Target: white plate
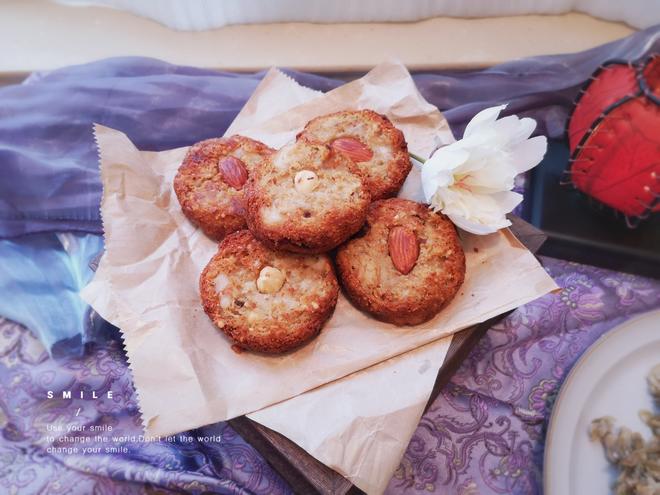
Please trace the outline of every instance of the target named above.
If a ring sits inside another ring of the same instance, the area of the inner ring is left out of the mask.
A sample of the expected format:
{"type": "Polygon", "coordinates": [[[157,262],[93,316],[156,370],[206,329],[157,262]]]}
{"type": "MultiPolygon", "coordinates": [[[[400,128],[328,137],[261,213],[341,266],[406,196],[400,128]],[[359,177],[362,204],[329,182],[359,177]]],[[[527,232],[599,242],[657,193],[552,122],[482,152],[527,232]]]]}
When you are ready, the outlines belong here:
{"type": "Polygon", "coordinates": [[[660,311],[653,311],[631,319],[607,333],[594,343],[578,361],[569,374],[561,388],[551,416],[547,434],[544,467],[544,494],[550,495],[612,494],[611,486],[617,475],[616,470],[606,460],[600,441],[591,441],[588,434],[589,423],[594,419],[606,415],[615,417],[617,426],[626,426],[648,438],[651,432],[638,416],[639,409],[653,410],[653,402],[647,388],[646,377],[655,364],[660,363],[660,311]]]}

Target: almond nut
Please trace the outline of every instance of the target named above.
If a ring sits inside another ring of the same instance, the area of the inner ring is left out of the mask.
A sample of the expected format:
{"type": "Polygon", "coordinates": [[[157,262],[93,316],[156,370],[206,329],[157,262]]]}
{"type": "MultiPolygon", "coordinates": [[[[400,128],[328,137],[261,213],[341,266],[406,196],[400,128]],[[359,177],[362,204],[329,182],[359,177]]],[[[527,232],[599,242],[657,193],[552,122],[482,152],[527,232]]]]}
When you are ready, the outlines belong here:
{"type": "Polygon", "coordinates": [[[297,172],[294,178],[294,186],[297,191],[303,193],[307,193],[311,192],[317,188],[319,181],[317,174],[312,171],[308,170],[302,170],[297,172]]]}
{"type": "Polygon", "coordinates": [[[408,228],[400,226],[396,226],[390,230],[388,240],[388,248],[390,257],[395,268],[401,273],[405,275],[409,273],[415,265],[419,255],[419,246],[415,234],[408,228]]]}
{"type": "Polygon", "coordinates": [[[218,167],[220,173],[225,183],[236,189],[241,189],[247,180],[248,176],[247,170],[243,162],[239,159],[233,156],[225,156],[219,160],[218,167]]]}
{"type": "Polygon", "coordinates": [[[279,291],[285,282],[285,276],[283,272],[276,268],[270,266],[266,266],[261,270],[256,283],[259,292],[267,294],[275,293],[279,291]]]}
{"type": "Polygon", "coordinates": [[[373,156],[373,153],[371,149],[360,141],[354,138],[347,137],[343,137],[334,140],[331,144],[332,149],[343,153],[349,157],[354,163],[363,162],[371,160],[373,156]]]}

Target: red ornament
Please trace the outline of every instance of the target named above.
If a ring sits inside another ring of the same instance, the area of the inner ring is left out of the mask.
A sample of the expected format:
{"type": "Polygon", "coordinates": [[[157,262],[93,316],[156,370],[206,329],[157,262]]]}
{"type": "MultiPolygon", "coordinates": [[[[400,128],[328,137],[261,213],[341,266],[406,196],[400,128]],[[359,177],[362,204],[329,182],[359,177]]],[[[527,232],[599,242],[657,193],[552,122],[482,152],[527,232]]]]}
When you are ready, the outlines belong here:
{"type": "Polygon", "coordinates": [[[571,155],[568,173],[574,186],[586,194],[624,214],[629,226],[633,226],[653,212],[660,211],[660,54],[656,54],[642,63],[610,62],[596,71],[578,97],[567,127],[567,133],[571,155]]]}

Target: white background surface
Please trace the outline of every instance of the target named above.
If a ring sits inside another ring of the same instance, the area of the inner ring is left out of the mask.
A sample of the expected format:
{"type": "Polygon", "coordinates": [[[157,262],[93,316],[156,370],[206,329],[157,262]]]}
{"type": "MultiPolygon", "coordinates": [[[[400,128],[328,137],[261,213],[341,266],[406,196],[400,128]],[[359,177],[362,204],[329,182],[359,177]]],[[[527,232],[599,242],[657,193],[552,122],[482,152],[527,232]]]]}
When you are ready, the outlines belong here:
{"type": "Polygon", "coordinates": [[[174,29],[187,30],[203,30],[234,24],[278,22],[409,22],[440,16],[469,18],[532,14],[560,14],[574,11],[583,12],[598,18],[614,21],[621,21],[637,28],[644,28],[660,22],[660,11],[656,0],[629,0],[623,1],[601,0],[512,0],[504,1],[482,0],[331,0],[224,0],[220,1],[192,0],[56,0],[62,3],[73,5],[102,5],[129,11],[158,21],[174,29]]]}
{"type": "Polygon", "coordinates": [[[173,31],[156,22],[121,11],[100,7],[70,7],[43,0],[5,0],[0,3],[0,79],[19,79],[30,71],[51,69],[113,56],[136,55],[159,58],[173,63],[220,69],[251,71],[277,66],[319,71],[366,70],[389,58],[399,58],[410,70],[447,67],[458,68],[490,65],[521,57],[543,54],[581,51],[628,35],[635,30],[623,24],[598,20],[583,14],[539,15],[481,19],[437,18],[415,23],[345,24],[326,25],[301,23],[232,26],[198,33],[173,31]]]}

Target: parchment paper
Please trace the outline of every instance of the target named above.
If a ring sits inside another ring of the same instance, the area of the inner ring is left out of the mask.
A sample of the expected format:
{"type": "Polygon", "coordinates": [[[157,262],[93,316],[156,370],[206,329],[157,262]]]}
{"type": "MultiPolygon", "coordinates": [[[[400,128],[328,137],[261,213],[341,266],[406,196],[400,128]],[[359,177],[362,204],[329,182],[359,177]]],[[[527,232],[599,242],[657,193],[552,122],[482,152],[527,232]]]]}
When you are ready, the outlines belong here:
{"type": "MultiPolygon", "coordinates": [[[[465,285],[458,298],[433,321],[415,328],[399,328],[374,321],[356,310],[342,297],[333,316],[319,338],[306,347],[287,356],[269,357],[233,353],[229,343],[205,317],[198,301],[198,275],[217,247],[183,217],[170,184],[187,149],[156,153],[138,151],[122,133],[98,126],[96,130],[104,189],[102,205],[107,249],[94,281],[84,290],[83,297],[104,317],[121,328],[139,397],[147,434],[162,436],[258,410],[417,347],[532,300],[556,287],[531,254],[508,233],[463,237],[468,267],[465,285]]],[[[439,144],[453,139],[441,114],[421,98],[406,70],[398,64],[383,64],[361,79],[298,106],[286,114],[271,117],[258,126],[240,131],[276,147],[291,138],[310,117],[342,108],[369,107],[387,114],[404,132],[413,152],[425,156],[439,144]]],[[[366,462],[357,442],[343,443],[342,436],[368,431],[368,438],[377,439],[378,429],[353,427],[359,411],[349,411],[341,417],[349,429],[320,432],[282,431],[326,463],[341,470],[357,483],[366,476],[363,486],[372,492],[373,471],[379,468],[378,456],[371,456],[373,467],[362,472],[358,466],[366,462]]],[[[303,407],[287,404],[304,399],[306,408],[330,397],[340,404],[366,373],[360,373],[254,415],[257,419],[281,431],[287,415],[303,407]],[[339,385],[351,381],[350,387],[339,385]]],[[[369,407],[369,417],[394,418],[392,399],[397,391],[390,387],[390,394],[369,407]]],[[[269,99],[262,95],[244,115],[257,115],[269,99]]],[[[381,449],[372,442],[369,452],[384,452],[388,447],[381,449]]],[[[389,466],[377,474],[386,479],[391,472],[389,466]]],[[[418,420],[418,408],[405,421],[418,420]]],[[[405,448],[408,439],[400,439],[396,444],[405,448]]],[[[439,366],[437,358],[427,369],[439,366]]],[[[301,101],[311,97],[300,92],[301,101]]]]}
{"type": "Polygon", "coordinates": [[[368,494],[380,494],[385,490],[401,459],[419,422],[441,365],[449,348],[451,337],[447,337],[418,348],[275,405],[247,415],[252,419],[286,436],[319,460],[341,474],[368,494]]]}
{"type": "MultiPolygon", "coordinates": [[[[371,494],[382,493],[397,467],[423,412],[439,369],[443,362],[452,340],[452,336],[441,339],[264,409],[247,415],[252,419],[288,437],[313,456],[345,477],[365,492],[371,494]]],[[[319,93],[303,87],[276,69],[271,69],[264,78],[231,126],[226,134],[240,133],[281,112],[317,97],[319,93]]],[[[419,200],[419,175],[414,172],[402,191],[403,196],[419,200]]]]}

